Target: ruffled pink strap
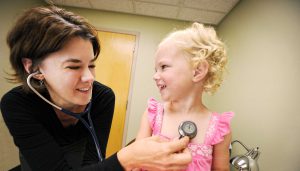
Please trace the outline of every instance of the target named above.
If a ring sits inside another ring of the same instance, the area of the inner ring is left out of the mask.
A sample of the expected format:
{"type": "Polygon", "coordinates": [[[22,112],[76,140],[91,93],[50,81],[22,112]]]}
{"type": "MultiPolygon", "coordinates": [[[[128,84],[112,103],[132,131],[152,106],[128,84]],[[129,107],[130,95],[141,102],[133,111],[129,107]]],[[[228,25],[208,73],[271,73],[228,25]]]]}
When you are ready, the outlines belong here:
{"type": "Polygon", "coordinates": [[[147,107],[148,113],[148,117],[149,123],[150,125],[152,130],[154,129],[156,116],[157,114],[157,109],[158,103],[154,98],[150,98],[148,101],[148,109],[147,107]]]}
{"type": "Polygon", "coordinates": [[[217,144],[223,141],[224,140],[224,136],[230,133],[230,122],[234,115],[234,113],[232,112],[224,112],[224,113],[220,115],[216,115],[218,116],[218,122],[216,124],[216,131],[214,136],[211,142],[213,146],[214,145],[217,144]]]}

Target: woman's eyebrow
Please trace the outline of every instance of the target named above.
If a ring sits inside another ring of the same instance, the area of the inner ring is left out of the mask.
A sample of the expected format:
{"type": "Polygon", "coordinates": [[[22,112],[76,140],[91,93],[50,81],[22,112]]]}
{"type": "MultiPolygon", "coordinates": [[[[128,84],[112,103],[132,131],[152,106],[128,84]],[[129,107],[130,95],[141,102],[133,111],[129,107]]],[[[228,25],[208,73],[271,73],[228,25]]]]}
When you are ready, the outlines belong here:
{"type": "Polygon", "coordinates": [[[67,62],[76,63],[81,63],[81,60],[76,59],[72,58],[70,58],[66,60],[62,63],[69,63],[67,62]]]}
{"type": "MultiPolygon", "coordinates": [[[[66,60],[62,63],[64,64],[65,63],[82,63],[82,61],[78,59],[72,58],[70,58],[66,60]]],[[[93,62],[97,59],[95,58],[94,58],[89,61],[92,62],[93,62]]]]}

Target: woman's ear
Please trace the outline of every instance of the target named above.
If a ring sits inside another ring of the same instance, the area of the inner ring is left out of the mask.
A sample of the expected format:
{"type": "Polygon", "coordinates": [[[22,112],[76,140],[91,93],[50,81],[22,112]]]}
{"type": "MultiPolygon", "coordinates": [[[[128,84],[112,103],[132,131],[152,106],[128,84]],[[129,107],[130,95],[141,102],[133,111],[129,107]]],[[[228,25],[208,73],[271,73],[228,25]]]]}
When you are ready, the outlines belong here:
{"type": "Polygon", "coordinates": [[[31,72],[30,69],[31,71],[32,61],[32,60],[28,58],[22,58],[22,62],[25,69],[28,74],[32,73],[31,72]]]}
{"type": "MultiPolygon", "coordinates": [[[[32,60],[28,58],[22,58],[22,62],[25,69],[28,74],[31,74],[32,66],[32,60]]],[[[39,80],[43,80],[44,78],[43,74],[38,71],[40,73],[35,75],[32,77],[39,80]]]]}
{"type": "Polygon", "coordinates": [[[36,72],[40,72],[39,73],[33,76],[35,78],[39,80],[44,80],[44,75],[39,71],[36,72]]]}
{"type": "Polygon", "coordinates": [[[208,72],[209,65],[207,61],[205,60],[203,60],[203,62],[202,60],[194,70],[194,75],[193,80],[194,82],[198,82],[204,79],[208,72]]]}

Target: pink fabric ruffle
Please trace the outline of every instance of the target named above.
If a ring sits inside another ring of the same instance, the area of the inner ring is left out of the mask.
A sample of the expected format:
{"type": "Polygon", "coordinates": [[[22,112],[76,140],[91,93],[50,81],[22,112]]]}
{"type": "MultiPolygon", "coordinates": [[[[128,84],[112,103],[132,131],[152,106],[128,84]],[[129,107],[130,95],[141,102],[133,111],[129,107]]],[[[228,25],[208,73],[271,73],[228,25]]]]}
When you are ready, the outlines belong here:
{"type": "Polygon", "coordinates": [[[219,143],[223,141],[224,140],[224,136],[230,133],[230,124],[232,117],[233,119],[234,113],[232,112],[224,112],[224,113],[220,115],[216,115],[218,116],[218,121],[216,125],[215,135],[211,141],[211,144],[214,145],[219,143]]]}
{"type": "Polygon", "coordinates": [[[154,128],[155,124],[155,120],[157,112],[157,105],[158,105],[156,100],[154,98],[150,98],[148,101],[148,117],[149,123],[151,127],[152,131],[154,128]]]}

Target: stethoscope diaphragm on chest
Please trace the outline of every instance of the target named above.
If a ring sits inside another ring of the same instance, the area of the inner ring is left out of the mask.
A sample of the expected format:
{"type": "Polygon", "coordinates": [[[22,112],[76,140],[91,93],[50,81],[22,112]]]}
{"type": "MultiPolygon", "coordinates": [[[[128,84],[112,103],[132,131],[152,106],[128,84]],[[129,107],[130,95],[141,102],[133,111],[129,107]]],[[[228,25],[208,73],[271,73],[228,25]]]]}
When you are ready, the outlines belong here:
{"type": "Polygon", "coordinates": [[[185,121],[183,122],[179,125],[178,130],[180,136],[179,139],[185,136],[188,136],[190,140],[196,136],[197,134],[197,127],[195,123],[191,121],[185,121]]]}

